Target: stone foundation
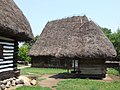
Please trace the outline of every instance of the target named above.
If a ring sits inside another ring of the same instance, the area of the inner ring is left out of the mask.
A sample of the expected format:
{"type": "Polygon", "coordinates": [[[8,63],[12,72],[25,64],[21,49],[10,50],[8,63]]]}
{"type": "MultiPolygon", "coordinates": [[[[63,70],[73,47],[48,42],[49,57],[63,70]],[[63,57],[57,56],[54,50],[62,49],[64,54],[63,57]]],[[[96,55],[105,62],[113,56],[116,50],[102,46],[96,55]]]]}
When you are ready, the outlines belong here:
{"type": "Polygon", "coordinates": [[[4,90],[8,89],[12,87],[21,86],[27,86],[36,85],[36,83],[37,83],[35,79],[30,79],[24,76],[20,76],[19,78],[15,78],[15,77],[4,80],[0,81],[0,90],[4,90]]]}

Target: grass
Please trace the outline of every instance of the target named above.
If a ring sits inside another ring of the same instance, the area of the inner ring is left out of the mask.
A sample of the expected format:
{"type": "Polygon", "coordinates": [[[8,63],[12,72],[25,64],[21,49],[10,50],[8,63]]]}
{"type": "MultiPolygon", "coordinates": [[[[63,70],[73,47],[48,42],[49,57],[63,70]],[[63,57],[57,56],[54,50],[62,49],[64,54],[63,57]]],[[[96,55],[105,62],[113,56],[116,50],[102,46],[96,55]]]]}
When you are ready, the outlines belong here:
{"type": "Polygon", "coordinates": [[[67,79],[69,80],[62,81],[58,83],[56,88],[58,89],[56,90],[119,90],[120,88],[120,81],[108,82],[103,82],[97,81],[86,79],[67,79]]]}
{"type": "Polygon", "coordinates": [[[16,88],[16,90],[52,90],[50,88],[46,87],[34,86],[24,86],[16,88]]]}
{"type": "Polygon", "coordinates": [[[56,74],[66,72],[66,70],[64,69],[60,69],[46,68],[24,68],[22,69],[21,70],[21,75],[36,75],[49,74],[56,74]]]}
{"type": "MultiPolygon", "coordinates": [[[[55,86],[56,90],[119,90],[120,85],[120,81],[106,82],[98,81],[87,79],[67,79],[63,81],[62,81],[57,84],[57,86],[55,86]]],[[[32,75],[36,76],[34,75],[50,74],[56,74],[60,73],[67,72],[66,70],[62,69],[45,68],[44,68],[25,68],[21,69],[21,74],[24,75],[32,75]]],[[[28,86],[30,87],[26,86],[22,86],[24,87],[20,87],[15,90],[50,90],[49,88],[45,88],[37,86],[32,87],[28,86]]],[[[107,73],[110,75],[116,76],[120,76],[120,71],[119,69],[109,68],[108,67],[107,73]]],[[[45,79],[45,78],[38,77],[37,80],[37,81],[41,81],[45,79]]]]}
{"type": "MultiPolygon", "coordinates": [[[[40,75],[45,74],[56,74],[66,72],[68,72],[64,69],[60,69],[48,68],[24,68],[22,69],[21,70],[21,75],[38,75],[42,74],[40,75]]],[[[120,76],[120,69],[112,68],[108,68],[107,71],[108,74],[111,75],[120,76]]]]}
{"type": "Polygon", "coordinates": [[[111,75],[120,76],[120,69],[112,68],[108,68],[107,71],[108,74],[111,75]]]}

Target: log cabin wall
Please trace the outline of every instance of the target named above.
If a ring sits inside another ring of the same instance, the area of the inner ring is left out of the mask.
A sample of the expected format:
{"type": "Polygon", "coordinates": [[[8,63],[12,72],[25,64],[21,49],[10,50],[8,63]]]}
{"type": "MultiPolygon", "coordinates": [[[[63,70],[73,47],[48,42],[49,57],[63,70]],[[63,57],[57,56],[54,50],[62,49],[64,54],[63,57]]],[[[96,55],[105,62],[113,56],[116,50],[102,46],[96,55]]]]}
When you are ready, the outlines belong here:
{"type": "Polygon", "coordinates": [[[31,60],[32,67],[36,67],[45,68],[66,68],[65,63],[66,63],[65,60],[60,60],[55,58],[51,58],[46,56],[39,56],[41,57],[37,56],[39,57],[31,56],[32,62],[31,60]]]}
{"type": "Polygon", "coordinates": [[[80,72],[81,76],[86,77],[94,77],[98,78],[96,77],[100,78],[104,78],[106,74],[105,60],[80,60],[79,63],[79,68],[81,72],[81,74],[80,72]]]}
{"type": "Polygon", "coordinates": [[[4,37],[1,37],[0,35],[0,80],[3,79],[5,79],[15,76],[14,74],[14,70],[17,69],[17,61],[18,47],[18,42],[13,39],[8,38],[4,37]]]}

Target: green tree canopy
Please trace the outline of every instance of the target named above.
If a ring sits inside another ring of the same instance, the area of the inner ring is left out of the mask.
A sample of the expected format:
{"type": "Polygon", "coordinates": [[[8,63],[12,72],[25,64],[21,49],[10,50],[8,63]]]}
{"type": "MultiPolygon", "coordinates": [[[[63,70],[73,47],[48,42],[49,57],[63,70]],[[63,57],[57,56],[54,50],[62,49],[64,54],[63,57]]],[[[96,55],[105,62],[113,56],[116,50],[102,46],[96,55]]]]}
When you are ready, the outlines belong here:
{"type": "Polygon", "coordinates": [[[19,51],[18,56],[21,61],[26,61],[30,62],[31,60],[31,59],[28,55],[29,48],[29,44],[28,43],[24,43],[19,49],[19,51]]]}
{"type": "Polygon", "coordinates": [[[25,42],[20,48],[19,46],[19,53],[18,54],[19,60],[23,61],[27,61],[30,62],[31,60],[30,56],[28,56],[28,53],[30,49],[35,42],[39,36],[37,35],[38,36],[34,37],[34,39],[30,41],[25,42]]]}
{"type": "Polygon", "coordinates": [[[117,52],[117,55],[116,60],[119,60],[120,62],[120,29],[118,28],[116,32],[112,33],[111,30],[111,29],[106,28],[102,28],[103,31],[113,44],[117,52]]]}

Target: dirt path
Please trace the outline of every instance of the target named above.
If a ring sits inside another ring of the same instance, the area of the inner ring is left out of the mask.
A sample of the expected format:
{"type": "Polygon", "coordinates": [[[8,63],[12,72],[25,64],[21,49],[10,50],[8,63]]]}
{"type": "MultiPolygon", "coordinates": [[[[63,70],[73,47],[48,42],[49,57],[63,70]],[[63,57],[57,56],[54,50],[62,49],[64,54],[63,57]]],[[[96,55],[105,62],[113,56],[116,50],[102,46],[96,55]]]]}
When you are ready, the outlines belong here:
{"type": "MultiPolygon", "coordinates": [[[[67,79],[62,79],[54,77],[56,75],[51,75],[45,74],[47,75],[42,75],[41,78],[45,78],[46,79],[41,81],[40,80],[39,85],[43,87],[48,87],[52,89],[52,90],[56,90],[56,88],[55,88],[58,82],[63,81],[61,80],[65,80],[67,79]]],[[[101,80],[96,80],[98,79],[94,80],[97,81],[110,82],[116,80],[118,80],[118,77],[114,77],[114,78],[107,75],[105,76],[107,77],[101,80]]],[[[120,78],[119,77],[119,79],[120,79],[120,78]]]]}
{"type": "Polygon", "coordinates": [[[43,87],[48,87],[52,89],[52,90],[56,90],[55,87],[59,81],[60,83],[61,80],[65,80],[63,79],[58,79],[51,77],[55,75],[43,75],[41,77],[46,79],[41,81],[40,80],[39,85],[43,87]]]}

